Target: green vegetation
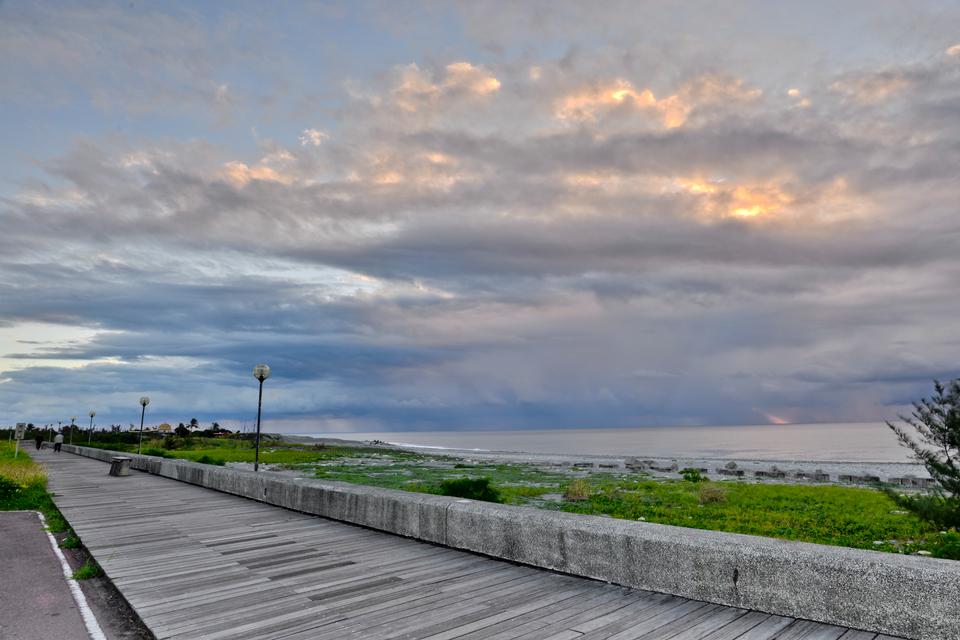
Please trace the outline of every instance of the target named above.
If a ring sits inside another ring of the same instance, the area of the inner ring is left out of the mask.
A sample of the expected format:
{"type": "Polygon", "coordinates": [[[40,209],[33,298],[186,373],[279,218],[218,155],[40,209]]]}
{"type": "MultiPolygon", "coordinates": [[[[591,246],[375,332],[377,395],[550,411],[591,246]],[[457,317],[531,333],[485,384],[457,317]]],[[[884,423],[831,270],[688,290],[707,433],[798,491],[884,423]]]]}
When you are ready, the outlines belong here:
{"type": "Polygon", "coordinates": [[[82,547],[82,543],[79,537],[75,533],[71,531],[63,540],[60,544],[60,547],[67,549],[77,549],[82,547]]]}
{"type": "Polygon", "coordinates": [[[607,488],[593,494],[587,502],[563,504],[562,510],[580,513],[601,513],[619,518],[844,546],[891,551],[912,551],[927,547],[921,540],[937,532],[910,514],[897,510],[895,504],[880,491],[842,487],[771,484],[753,484],[744,482],[698,483],[642,480],[633,482],[625,481],[615,488],[607,488]]]}
{"type": "Polygon", "coordinates": [[[0,511],[9,510],[36,510],[43,513],[50,531],[56,533],[67,531],[69,527],[52,500],[46,489],[46,473],[43,467],[34,462],[22,448],[16,458],[14,457],[15,447],[13,443],[0,441],[0,511]]]}
{"type": "Polygon", "coordinates": [[[502,498],[498,490],[492,486],[490,478],[457,478],[443,481],[440,485],[439,492],[441,495],[465,498],[496,503],[502,502],[502,498]]]}
{"type": "Polygon", "coordinates": [[[696,483],[705,481],[708,479],[704,477],[699,469],[689,468],[685,468],[680,471],[682,476],[685,481],[696,483]]]}
{"type": "Polygon", "coordinates": [[[899,504],[935,526],[956,530],[960,525],[960,378],[945,385],[934,381],[935,394],[929,399],[925,398],[913,404],[914,410],[911,416],[899,417],[919,435],[920,443],[898,425],[886,423],[896,434],[902,445],[910,449],[915,459],[926,467],[931,476],[942,487],[931,493],[918,495],[906,495],[890,492],[890,497],[899,504]]]}
{"type": "Polygon", "coordinates": [[[699,493],[699,502],[701,505],[719,503],[725,502],[727,497],[726,487],[711,483],[700,486],[699,493]]]}
{"type": "Polygon", "coordinates": [[[580,501],[589,499],[591,492],[591,488],[587,480],[580,478],[571,481],[564,492],[564,499],[571,501],[580,501]]]}
{"type": "Polygon", "coordinates": [[[73,572],[72,577],[76,580],[84,580],[98,577],[103,574],[102,569],[91,558],[87,558],[86,562],[79,568],[73,572]]]}
{"type": "MultiPolygon", "coordinates": [[[[444,457],[371,446],[334,446],[269,443],[261,448],[261,463],[298,471],[314,477],[394,489],[448,495],[596,515],[884,551],[906,553],[923,550],[942,557],[960,558],[960,536],[947,532],[900,508],[890,496],[878,489],[761,483],[733,479],[713,483],[696,470],[688,470],[684,480],[659,480],[637,472],[595,472],[444,457]]],[[[149,449],[173,457],[215,464],[253,461],[254,453],[251,442],[228,438],[180,438],[175,447],[164,447],[159,440],[151,441],[149,449]]]]}

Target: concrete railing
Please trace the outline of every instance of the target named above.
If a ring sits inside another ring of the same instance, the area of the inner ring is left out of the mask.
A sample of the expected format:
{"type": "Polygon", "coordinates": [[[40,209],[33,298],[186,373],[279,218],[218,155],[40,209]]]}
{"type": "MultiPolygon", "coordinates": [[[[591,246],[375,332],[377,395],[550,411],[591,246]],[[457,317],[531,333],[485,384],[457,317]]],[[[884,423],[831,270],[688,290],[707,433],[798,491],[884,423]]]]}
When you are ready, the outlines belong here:
{"type": "MultiPolygon", "coordinates": [[[[320,480],[293,478],[275,473],[246,471],[157,457],[132,455],[131,468],[291,509],[502,559],[637,588],[727,605],[922,640],[960,639],[960,562],[861,550],[511,506],[320,480]]],[[[117,452],[64,444],[62,450],[108,462],[117,452]]]]}

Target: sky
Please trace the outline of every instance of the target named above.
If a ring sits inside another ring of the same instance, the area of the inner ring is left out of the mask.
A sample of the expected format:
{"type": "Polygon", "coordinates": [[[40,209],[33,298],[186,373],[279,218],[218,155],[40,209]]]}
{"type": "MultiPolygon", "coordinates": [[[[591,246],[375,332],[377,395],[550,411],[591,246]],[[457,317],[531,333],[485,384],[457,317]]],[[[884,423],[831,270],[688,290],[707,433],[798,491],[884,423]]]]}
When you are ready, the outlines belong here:
{"type": "Polygon", "coordinates": [[[335,432],[863,421],[893,418],[931,390],[931,380],[960,377],[960,6],[956,2],[846,1],[414,2],[44,3],[1,0],[0,13],[0,422],[53,423],[97,411],[97,425],[136,423],[142,394],[151,397],[147,419],[252,424],[258,399],[252,366],[267,362],[274,372],[264,387],[265,430],[335,432]]]}

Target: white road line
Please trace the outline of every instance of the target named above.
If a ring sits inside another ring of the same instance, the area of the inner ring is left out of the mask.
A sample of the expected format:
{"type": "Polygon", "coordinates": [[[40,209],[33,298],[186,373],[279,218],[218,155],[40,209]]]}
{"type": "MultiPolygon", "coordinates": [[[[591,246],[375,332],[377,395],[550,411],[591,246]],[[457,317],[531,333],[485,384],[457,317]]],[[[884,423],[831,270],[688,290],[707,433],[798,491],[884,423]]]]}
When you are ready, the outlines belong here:
{"type": "Polygon", "coordinates": [[[73,573],[55,538],[48,529],[44,514],[36,512],[52,547],[60,562],[64,574],[74,599],[77,604],[91,640],[107,640],[86,600],[78,582],[72,577],[73,573]]]}

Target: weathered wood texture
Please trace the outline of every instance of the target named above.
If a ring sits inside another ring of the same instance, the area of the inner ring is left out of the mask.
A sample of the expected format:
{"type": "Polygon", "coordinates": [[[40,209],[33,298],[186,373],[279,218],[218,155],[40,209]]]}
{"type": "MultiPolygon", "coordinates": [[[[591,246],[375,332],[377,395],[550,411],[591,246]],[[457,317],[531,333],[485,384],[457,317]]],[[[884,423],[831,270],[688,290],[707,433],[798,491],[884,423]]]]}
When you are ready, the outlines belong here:
{"type": "Polygon", "coordinates": [[[107,464],[63,453],[55,455],[44,449],[42,460],[48,467],[56,503],[97,561],[158,638],[250,639],[273,638],[336,640],[347,638],[394,639],[557,640],[565,639],[732,640],[875,640],[873,634],[610,585],[500,561],[303,514],[136,471],[128,477],[109,477],[107,464]]]}

